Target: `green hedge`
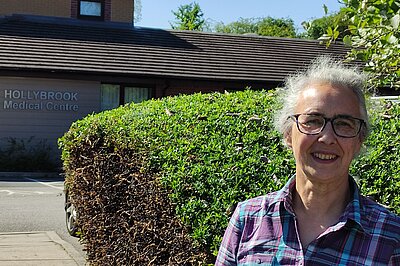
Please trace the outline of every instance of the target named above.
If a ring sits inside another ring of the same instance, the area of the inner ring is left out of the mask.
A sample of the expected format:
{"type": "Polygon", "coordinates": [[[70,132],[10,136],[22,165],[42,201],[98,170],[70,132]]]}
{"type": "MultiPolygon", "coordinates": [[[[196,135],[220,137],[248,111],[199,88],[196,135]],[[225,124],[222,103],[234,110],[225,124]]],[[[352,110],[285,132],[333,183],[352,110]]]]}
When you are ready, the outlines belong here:
{"type": "MultiPolygon", "coordinates": [[[[92,263],[132,263],[134,257],[136,262],[158,264],[173,264],[172,257],[186,265],[212,263],[234,205],[239,201],[279,189],[294,172],[294,161],[290,152],[283,146],[279,134],[272,129],[272,114],[278,107],[273,92],[247,90],[242,92],[185,95],[129,105],[110,111],[90,116],[80,121],[75,122],[60,141],[67,185],[80,214],[80,222],[89,259],[92,263]],[[157,248],[143,256],[136,258],[134,247],[138,247],[138,243],[150,243],[141,250],[161,242],[156,230],[170,236],[179,235],[173,244],[170,240],[163,242],[163,254],[157,253],[157,248]],[[150,230],[139,224],[143,219],[152,224],[150,230]],[[144,241],[137,238],[140,233],[151,236],[144,241]],[[180,253],[178,241],[187,252],[180,253]],[[169,219],[174,219],[174,226],[167,225],[169,219]],[[148,206],[142,201],[150,201],[155,204],[148,206]],[[132,261],[123,261],[128,254],[132,261]],[[123,230],[114,224],[124,224],[123,230]],[[121,213],[129,214],[124,217],[121,213]]],[[[362,188],[366,193],[373,194],[377,200],[397,210],[399,201],[398,191],[400,185],[398,148],[399,110],[398,104],[384,110],[385,116],[374,114],[373,134],[366,144],[373,146],[355,163],[352,171],[360,180],[362,188]]]]}
{"type": "Polygon", "coordinates": [[[373,102],[374,106],[371,106],[370,113],[372,131],[370,136],[365,143],[366,149],[354,163],[351,169],[351,173],[358,178],[363,194],[368,195],[380,203],[384,205],[399,215],[400,213],[400,103],[382,102],[379,106],[378,102],[373,102]]]}

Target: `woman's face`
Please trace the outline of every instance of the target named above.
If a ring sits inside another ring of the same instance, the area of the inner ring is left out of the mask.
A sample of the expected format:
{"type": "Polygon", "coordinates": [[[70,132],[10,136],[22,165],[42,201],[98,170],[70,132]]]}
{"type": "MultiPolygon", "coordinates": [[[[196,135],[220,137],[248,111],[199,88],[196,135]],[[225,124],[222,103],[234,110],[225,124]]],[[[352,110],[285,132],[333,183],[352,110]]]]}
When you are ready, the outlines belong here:
{"type": "MultiPolygon", "coordinates": [[[[332,129],[332,125],[329,121],[323,131],[316,135],[307,135],[299,132],[294,121],[290,134],[284,138],[293,151],[296,162],[296,176],[310,180],[325,183],[334,182],[344,178],[347,179],[350,164],[355,155],[358,153],[362,144],[359,135],[353,138],[343,138],[336,135],[332,129]]],[[[307,86],[301,93],[295,108],[295,114],[320,114],[327,118],[331,118],[340,115],[346,115],[361,119],[359,104],[357,97],[350,89],[333,87],[327,83],[315,83],[307,86]]]]}

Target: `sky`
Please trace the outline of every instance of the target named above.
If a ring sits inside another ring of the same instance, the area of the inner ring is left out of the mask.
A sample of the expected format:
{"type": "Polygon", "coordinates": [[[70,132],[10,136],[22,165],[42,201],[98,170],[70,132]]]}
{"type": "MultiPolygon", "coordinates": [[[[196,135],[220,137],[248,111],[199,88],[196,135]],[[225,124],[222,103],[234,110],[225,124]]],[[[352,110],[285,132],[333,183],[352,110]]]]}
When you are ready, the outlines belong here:
{"type": "Polygon", "coordinates": [[[196,2],[198,3],[204,14],[204,18],[211,23],[222,22],[226,24],[239,20],[241,18],[256,18],[269,16],[275,18],[289,18],[293,20],[296,28],[299,32],[303,31],[301,24],[303,21],[307,21],[324,16],[324,12],[323,5],[325,4],[328,8],[328,13],[338,11],[342,5],[336,0],[141,0],[142,9],[141,10],[141,20],[135,23],[135,26],[165,29],[171,29],[170,22],[174,22],[175,18],[172,11],[177,11],[179,6],[196,2]]]}

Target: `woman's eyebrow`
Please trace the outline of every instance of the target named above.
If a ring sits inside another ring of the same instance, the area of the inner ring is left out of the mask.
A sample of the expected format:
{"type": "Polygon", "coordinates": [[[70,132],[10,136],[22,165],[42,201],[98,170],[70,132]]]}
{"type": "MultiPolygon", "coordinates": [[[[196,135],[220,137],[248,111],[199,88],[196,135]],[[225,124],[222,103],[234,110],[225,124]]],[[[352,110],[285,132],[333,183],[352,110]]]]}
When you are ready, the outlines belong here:
{"type": "Polygon", "coordinates": [[[356,118],[352,116],[353,115],[343,114],[337,114],[339,115],[335,115],[334,118],[356,118]]]}
{"type": "Polygon", "coordinates": [[[310,111],[312,112],[307,112],[302,114],[308,115],[323,116],[325,115],[319,112],[314,111],[310,111]]]}
{"type": "Polygon", "coordinates": [[[312,112],[301,113],[305,115],[321,116],[325,118],[332,118],[330,119],[337,118],[357,118],[353,116],[348,114],[338,114],[331,117],[329,117],[322,113],[315,111],[316,112],[310,111],[312,112]]]}

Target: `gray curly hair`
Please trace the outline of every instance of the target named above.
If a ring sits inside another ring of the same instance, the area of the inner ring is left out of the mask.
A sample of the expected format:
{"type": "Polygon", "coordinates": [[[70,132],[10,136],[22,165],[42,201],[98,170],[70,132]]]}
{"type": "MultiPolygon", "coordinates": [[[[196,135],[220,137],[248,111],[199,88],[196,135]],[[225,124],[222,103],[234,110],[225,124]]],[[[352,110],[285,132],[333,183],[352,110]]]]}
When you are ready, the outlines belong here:
{"type": "Polygon", "coordinates": [[[308,68],[303,71],[287,77],[285,81],[285,88],[278,90],[278,96],[283,105],[281,110],[278,111],[275,115],[275,128],[285,136],[291,133],[290,132],[293,121],[287,118],[291,115],[293,115],[300,94],[304,88],[313,83],[328,83],[335,87],[344,88],[348,88],[352,90],[356,96],[359,102],[361,118],[366,122],[360,133],[361,142],[362,140],[363,142],[368,135],[370,127],[364,94],[367,88],[367,80],[368,76],[357,68],[345,65],[342,61],[336,60],[328,56],[322,56],[315,59],[308,68]]]}

